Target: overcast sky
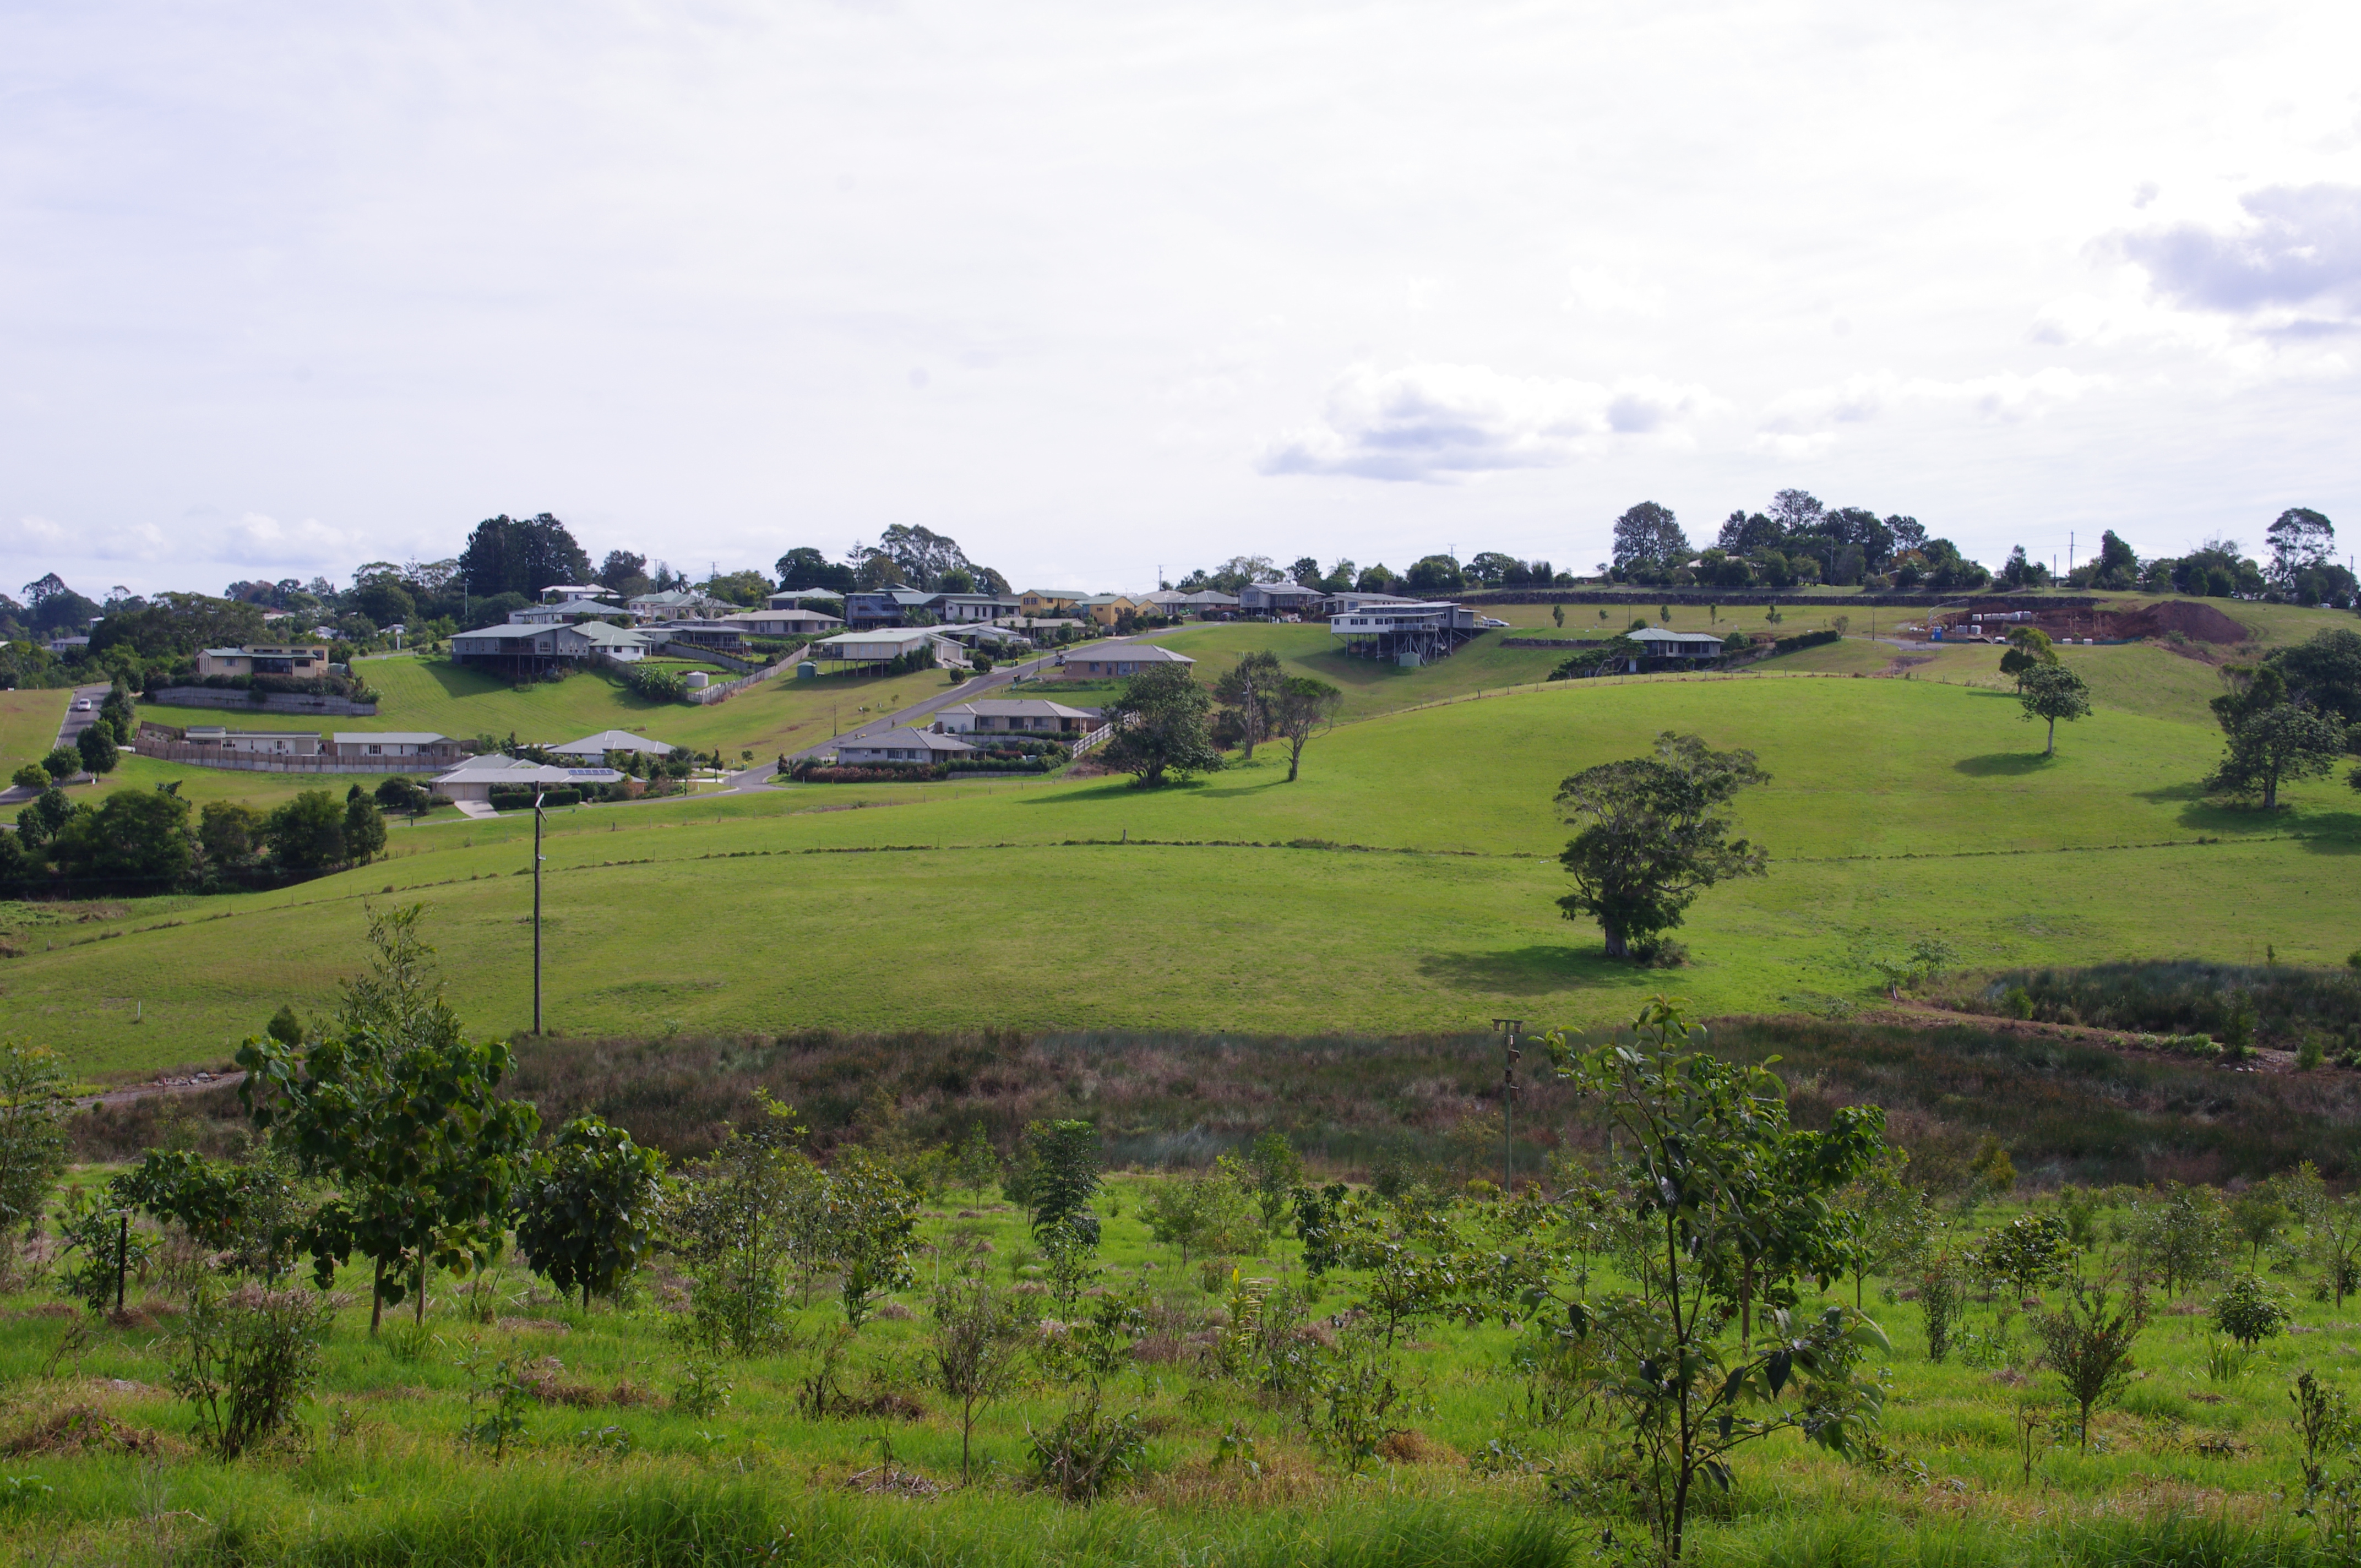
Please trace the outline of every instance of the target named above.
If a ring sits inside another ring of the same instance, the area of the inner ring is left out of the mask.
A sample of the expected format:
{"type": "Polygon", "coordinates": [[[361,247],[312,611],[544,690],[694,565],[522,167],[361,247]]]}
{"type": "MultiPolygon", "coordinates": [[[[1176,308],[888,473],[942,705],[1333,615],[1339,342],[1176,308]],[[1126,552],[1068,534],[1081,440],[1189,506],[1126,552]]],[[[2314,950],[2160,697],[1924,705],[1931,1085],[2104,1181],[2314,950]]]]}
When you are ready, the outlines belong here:
{"type": "Polygon", "coordinates": [[[93,597],[452,555],[484,515],[553,510],[594,554],[626,546],[701,573],[924,523],[1022,586],[1129,588],[1239,553],[1407,564],[1429,551],[1498,549],[1589,570],[1620,510],[1645,498],[1674,507],[1695,539],[1784,486],[1918,519],[1992,563],[2017,542],[2046,557],[2115,527],[2146,556],[2225,533],[2254,548],[2280,509],[2309,504],[2360,536],[2361,7],[2336,3],[1352,5],[940,3],[163,4],[17,0],[0,15],[0,588],[53,569],[93,597]]]}

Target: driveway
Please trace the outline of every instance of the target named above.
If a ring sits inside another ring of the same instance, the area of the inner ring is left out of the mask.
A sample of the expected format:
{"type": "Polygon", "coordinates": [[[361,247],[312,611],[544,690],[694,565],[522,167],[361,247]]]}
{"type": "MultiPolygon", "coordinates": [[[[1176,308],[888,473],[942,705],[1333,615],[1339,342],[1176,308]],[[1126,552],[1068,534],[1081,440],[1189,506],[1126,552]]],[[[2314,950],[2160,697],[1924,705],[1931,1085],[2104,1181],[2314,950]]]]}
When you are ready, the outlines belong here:
{"type": "MultiPolygon", "coordinates": [[[[947,707],[987,696],[1014,684],[1018,675],[1032,675],[1056,664],[1058,654],[1053,651],[1018,664],[996,667],[990,674],[972,678],[892,715],[876,717],[860,726],[789,755],[789,762],[833,749],[845,740],[873,735],[922,722],[947,707]]],[[[776,760],[732,774],[723,794],[766,786],[780,770],[776,760]]],[[[1094,648],[1128,643],[1141,640],[1137,637],[1100,640],[1086,645],[1094,648]]]]}

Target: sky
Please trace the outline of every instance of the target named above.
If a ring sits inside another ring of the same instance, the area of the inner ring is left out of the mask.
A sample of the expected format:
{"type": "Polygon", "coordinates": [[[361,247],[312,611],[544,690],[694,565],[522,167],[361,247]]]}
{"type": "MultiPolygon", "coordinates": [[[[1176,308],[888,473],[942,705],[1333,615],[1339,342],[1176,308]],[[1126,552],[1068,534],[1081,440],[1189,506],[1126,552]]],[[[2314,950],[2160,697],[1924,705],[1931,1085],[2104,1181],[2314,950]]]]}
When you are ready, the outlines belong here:
{"type": "Polygon", "coordinates": [[[2226,535],[2259,554],[2264,526],[2291,505],[2323,510],[2361,545],[2361,7],[2340,4],[1682,4],[940,3],[145,3],[12,0],[0,24],[0,589],[52,571],[93,598],[451,556],[487,515],[555,512],[596,558],[621,547],[702,574],[924,524],[1022,587],[1137,589],[1239,554],[1390,564],[1491,549],[1589,571],[1625,507],[1658,500],[1699,541],[1784,487],[1918,520],[1975,557],[2086,555],[2106,528],[2153,556],[2226,535]]]}

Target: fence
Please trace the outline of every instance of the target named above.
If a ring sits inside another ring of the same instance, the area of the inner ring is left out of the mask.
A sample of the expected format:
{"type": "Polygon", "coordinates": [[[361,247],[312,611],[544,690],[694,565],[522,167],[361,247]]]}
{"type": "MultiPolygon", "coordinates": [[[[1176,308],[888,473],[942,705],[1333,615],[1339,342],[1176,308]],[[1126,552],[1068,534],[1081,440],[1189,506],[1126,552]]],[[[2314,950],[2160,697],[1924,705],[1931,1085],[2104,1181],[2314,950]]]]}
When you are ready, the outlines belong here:
{"type": "Polygon", "coordinates": [[[726,684],[688,690],[686,694],[687,700],[696,705],[704,706],[724,701],[761,683],[783,675],[801,661],[801,657],[791,657],[726,684]]]}
{"type": "Polygon", "coordinates": [[[153,760],[225,770],[292,774],[337,774],[439,773],[457,765],[459,758],[436,759],[414,756],[388,756],[363,762],[348,762],[324,756],[269,756],[226,751],[221,748],[153,740],[143,735],[130,749],[137,755],[153,760]]]}
{"type": "Polygon", "coordinates": [[[1089,733],[1071,746],[1071,755],[1077,758],[1101,745],[1110,738],[1115,729],[1114,725],[1108,723],[1089,733]]]}

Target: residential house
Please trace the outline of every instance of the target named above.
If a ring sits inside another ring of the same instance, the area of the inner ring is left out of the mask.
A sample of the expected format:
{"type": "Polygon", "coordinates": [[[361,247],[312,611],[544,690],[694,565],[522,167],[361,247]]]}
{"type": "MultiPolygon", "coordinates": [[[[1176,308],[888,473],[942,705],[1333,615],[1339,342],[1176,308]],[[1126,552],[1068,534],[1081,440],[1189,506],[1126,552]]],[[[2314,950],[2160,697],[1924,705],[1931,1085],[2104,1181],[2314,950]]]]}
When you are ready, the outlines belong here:
{"type": "Polygon", "coordinates": [[[799,635],[823,635],[843,629],[844,621],[838,618],[793,605],[774,606],[765,609],[746,611],[719,618],[722,623],[738,625],[747,636],[783,637],[799,635]]]}
{"type": "Polygon", "coordinates": [[[845,597],[840,591],[819,588],[781,589],[767,596],[766,607],[773,609],[799,609],[815,602],[838,603],[845,597]]]}
{"type": "Polygon", "coordinates": [[[1125,615],[1138,615],[1141,609],[1140,603],[1124,593],[1088,596],[1075,607],[1086,619],[1102,627],[1114,628],[1125,615]]]}
{"type": "Polygon", "coordinates": [[[1286,615],[1317,614],[1326,595],[1323,589],[1305,587],[1291,582],[1245,585],[1239,592],[1237,604],[1242,614],[1277,617],[1286,615]]]}
{"type": "Polygon", "coordinates": [[[613,592],[602,585],[589,584],[586,585],[549,585],[541,590],[541,601],[547,606],[582,599],[597,600],[614,598],[613,592]]]}
{"type": "Polygon", "coordinates": [[[547,602],[511,611],[507,620],[513,624],[566,624],[579,620],[622,614],[615,606],[588,599],[577,598],[560,602],[547,602]]]}
{"type": "MultiPolygon", "coordinates": [[[[1722,652],[1722,640],[1710,634],[1675,631],[1668,629],[1652,627],[1625,634],[1642,645],[1645,663],[1667,662],[1690,664],[1719,658],[1722,652]]],[[[1631,667],[1635,670],[1642,666],[1636,661],[1631,667]]]]}
{"type": "Polygon", "coordinates": [[[1142,614],[1154,615],[1174,620],[1183,619],[1190,611],[1189,596],[1171,589],[1160,589],[1155,592],[1137,596],[1135,602],[1139,606],[1142,614]]]}
{"type": "Polygon", "coordinates": [[[1021,599],[990,594],[932,592],[902,587],[855,592],[845,597],[846,621],[853,628],[908,624],[920,617],[939,623],[986,623],[1020,612],[1021,599]]]}
{"type": "Polygon", "coordinates": [[[699,619],[734,612],[744,607],[694,590],[675,589],[641,595],[628,600],[626,608],[634,619],[641,621],[665,621],[699,619]]]}
{"type": "Polygon", "coordinates": [[[565,743],[543,748],[551,754],[600,760],[612,752],[629,752],[662,756],[671,755],[678,748],[628,730],[609,729],[565,743]]]}
{"type": "Polygon", "coordinates": [[[810,644],[811,657],[848,664],[881,664],[932,645],[939,661],[950,655],[951,662],[965,663],[966,655],[955,643],[936,634],[931,629],[887,627],[845,632],[810,644]]]}
{"type": "Polygon", "coordinates": [[[1478,630],[1477,613],[1455,603],[1430,601],[1405,601],[1387,604],[1367,604],[1357,609],[1331,615],[1329,624],[1332,639],[1340,640],[1342,652],[1390,660],[1410,668],[1446,656],[1478,630]]]}
{"type": "Polygon", "coordinates": [[[837,761],[842,765],[896,764],[928,764],[974,753],[976,748],[950,735],[906,727],[871,736],[841,739],[837,744],[837,761]]]}
{"type": "Polygon", "coordinates": [[[1155,644],[1087,645],[1067,652],[1059,663],[1041,672],[1045,677],[1072,679],[1129,677],[1152,668],[1168,665],[1192,666],[1195,660],[1155,644]]]}
{"type": "Polygon", "coordinates": [[[215,726],[191,726],[183,733],[185,744],[239,757],[321,758],[324,754],[322,738],[317,732],[247,731],[215,726]]]}
{"type": "Polygon", "coordinates": [[[1038,618],[1067,615],[1090,596],[1081,591],[1057,590],[1029,590],[1018,596],[1021,615],[1027,618],[1038,618]]]}
{"type": "Polygon", "coordinates": [[[564,629],[558,641],[570,656],[586,657],[594,652],[619,662],[636,662],[649,655],[662,634],[633,628],[617,627],[604,621],[589,620],[564,629]]]}
{"type": "Polygon", "coordinates": [[[333,758],[339,762],[386,762],[390,771],[413,771],[423,763],[456,762],[461,755],[456,742],[436,732],[334,732],[330,738],[333,758]]]}
{"type": "Polygon", "coordinates": [[[732,620],[684,620],[663,623],[660,633],[663,640],[670,642],[736,655],[743,652],[743,628],[732,620]]]}
{"type": "Polygon", "coordinates": [[[553,789],[571,786],[592,787],[619,781],[623,775],[614,769],[603,767],[558,767],[492,753],[470,758],[433,780],[433,790],[456,803],[489,802],[492,788],[535,787],[553,789]]]}
{"type": "Polygon", "coordinates": [[[1189,594],[1186,598],[1191,612],[1202,619],[1228,619],[1239,609],[1240,602],[1238,598],[1213,589],[1207,589],[1189,594]]]}
{"type": "Polygon", "coordinates": [[[556,660],[579,661],[596,652],[627,663],[645,657],[654,639],[649,633],[631,628],[618,628],[599,620],[565,626],[510,623],[457,633],[452,639],[453,658],[461,663],[490,661],[544,663],[556,660]]]}
{"type": "Polygon", "coordinates": [[[1322,601],[1322,613],[1332,616],[1340,613],[1350,613],[1370,606],[1397,606],[1422,602],[1411,597],[1384,592],[1346,590],[1326,595],[1322,601]]]}
{"type": "Polygon", "coordinates": [[[1010,735],[1061,740],[1081,737],[1101,727],[1104,719],[1101,709],[1071,707],[1045,699],[981,699],[939,710],[936,727],[943,732],[954,734],[1010,735]]]}
{"type": "Polygon", "coordinates": [[[270,674],[313,678],[327,674],[329,649],[324,645],[256,645],[203,649],[198,655],[198,675],[238,675],[270,674]]]}

